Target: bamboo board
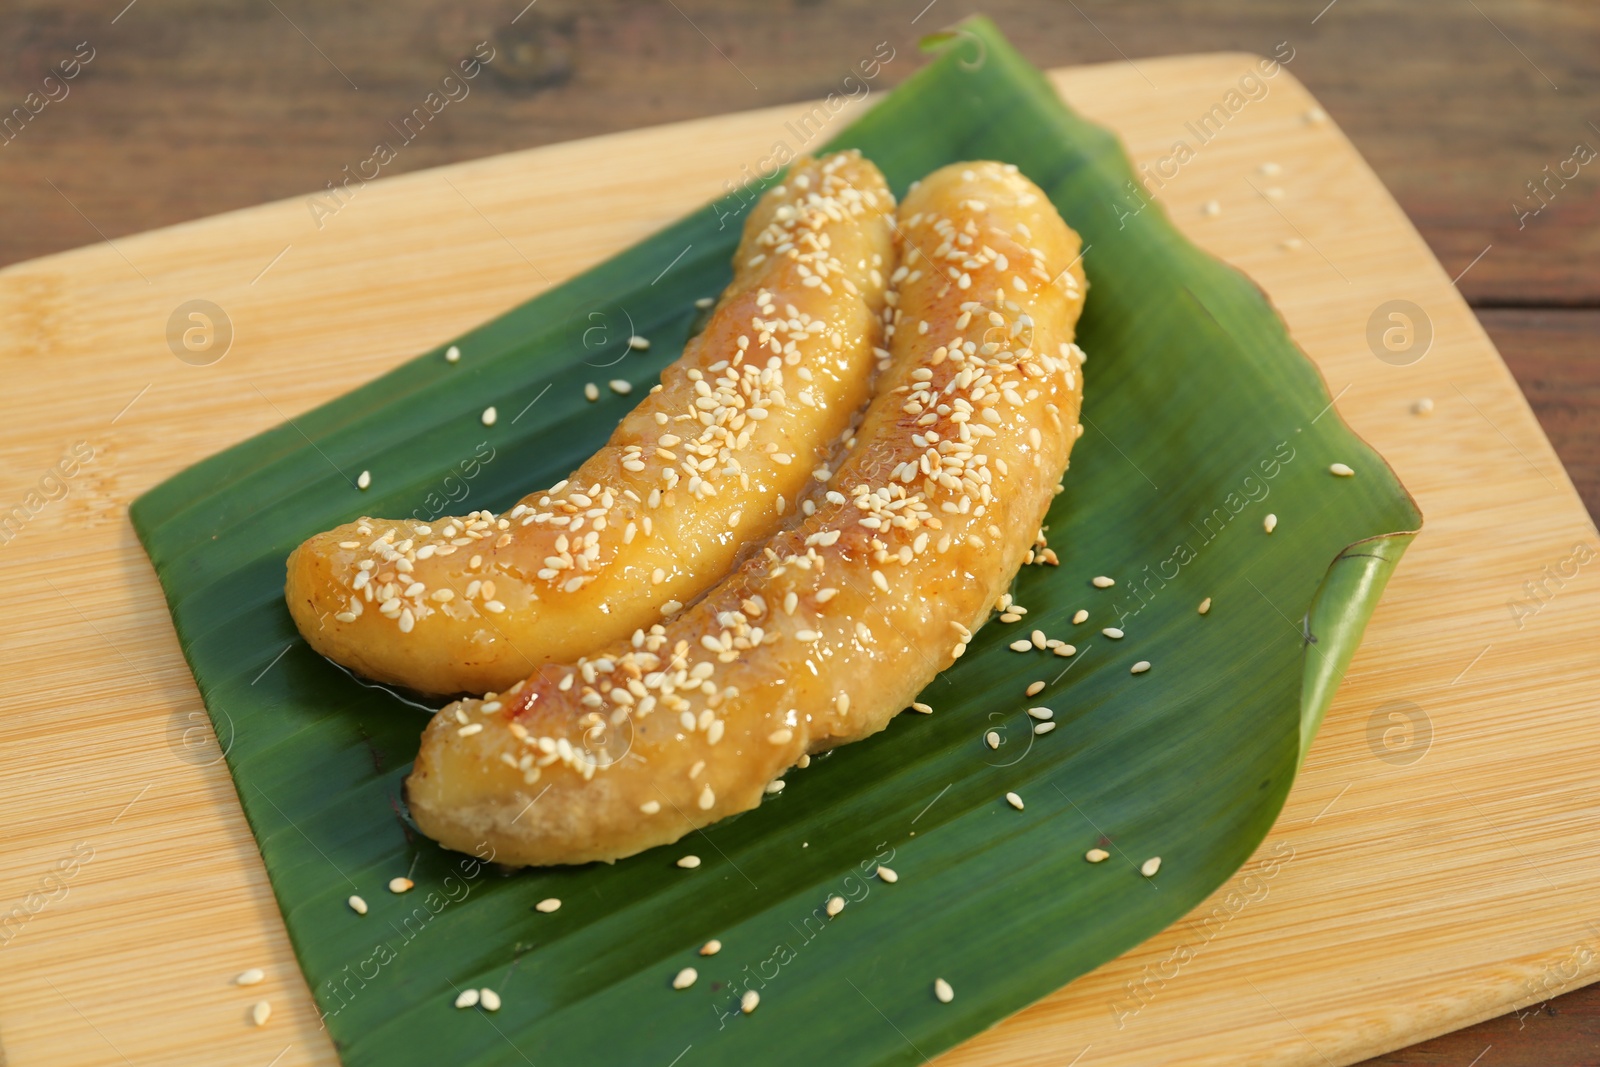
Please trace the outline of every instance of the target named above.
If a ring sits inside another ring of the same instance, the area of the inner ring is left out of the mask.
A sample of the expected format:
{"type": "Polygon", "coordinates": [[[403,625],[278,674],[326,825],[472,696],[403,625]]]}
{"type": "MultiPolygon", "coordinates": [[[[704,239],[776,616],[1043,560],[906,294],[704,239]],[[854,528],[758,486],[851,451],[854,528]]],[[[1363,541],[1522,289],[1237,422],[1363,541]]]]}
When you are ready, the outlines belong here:
{"type": "MultiPolygon", "coordinates": [[[[1119,131],[1136,163],[1167,166],[1160,200],[1192,238],[1262,283],[1328,381],[1341,414],[1388,458],[1428,518],[1396,574],[1273,833],[1238,878],[1165,933],[939,1059],[947,1065],[1343,1064],[1536,1001],[1600,976],[1600,846],[1591,773],[1600,758],[1600,539],[1511,377],[1447,276],[1358,154],[1286,71],[1229,111],[1251,56],[1203,55],[1054,72],[1072,106],[1119,131]],[[1432,337],[1390,335],[1404,352],[1384,350],[1373,312],[1392,299],[1420,306],[1432,337]],[[1437,405],[1428,417],[1410,410],[1425,395],[1437,405]]],[[[125,517],[129,501],[176,470],[341,393],[605,257],[715,196],[795,131],[796,105],[517,153],[368,184],[330,215],[293,199],[0,270],[0,373],[7,415],[0,433],[0,506],[25,512],[0,549],[4,670],[0,684],[0,1064],[335,1064],[170,625],[158,585],[125,517]],[[225,356],[171,351],[174,309],[197,297],[223,307],[234,334],[225,356]],[[261,986],[240,990],[231,977],[254,965],[268,972],[261,986]],[[267,1027],[250,1026],[249,1006],[266,997],[275,1009],[267,1027]]]]}

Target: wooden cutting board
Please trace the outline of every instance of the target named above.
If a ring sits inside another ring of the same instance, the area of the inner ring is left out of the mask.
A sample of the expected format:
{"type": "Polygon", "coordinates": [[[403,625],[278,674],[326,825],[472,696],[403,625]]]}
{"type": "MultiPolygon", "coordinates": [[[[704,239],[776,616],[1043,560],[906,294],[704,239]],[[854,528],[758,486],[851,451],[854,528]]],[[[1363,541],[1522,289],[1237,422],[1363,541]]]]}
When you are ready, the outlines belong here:
{"type": "MultiPolygon", "coordinates": [[[[1241,874],[1171,930],[940,1058],[948,1065],[1346,1064],[1556,994],[1600,973],[1600,848],[1593,771],[1600,759],[1600,539],[1507,370],[1439,265],[1370,170],[1287,71],[1237,93],[1256,60],[1230,53],[1071,69],[1052,75],[1071,105],[1120,132],[1136,163],[1165,168],[1160,198],[1187,234],[1262,283],[1328,381],[1340,414],[1389,459],[1428,517],[1375,615],[1276,829],[1241,874]],[[1411,323],[1385,318],[1389,301],[1407,301],[1411,323]]],[[[321,403],[602,259],[718,194],[808,110],[795,105],[540,149],[372,183],[330,212],[293,199],[0,270],[0,508],[21,507],[0,537],[0,636],[0,1060],[16,1067],[133,1063],[293,1067],[337,1062],[301,976],[153,575],[125,517],[130,500],[180,468],[321,403]],[[220,361],[221,337],[177,309],[198,298],[224,309],[233,337],[220,361]],[[263,997],[274,1007],[267,1027],[250,1026],[249,1007],[263,997]],[[253,990],[230,984],[248,966],[268,973],[253,990]]]]}

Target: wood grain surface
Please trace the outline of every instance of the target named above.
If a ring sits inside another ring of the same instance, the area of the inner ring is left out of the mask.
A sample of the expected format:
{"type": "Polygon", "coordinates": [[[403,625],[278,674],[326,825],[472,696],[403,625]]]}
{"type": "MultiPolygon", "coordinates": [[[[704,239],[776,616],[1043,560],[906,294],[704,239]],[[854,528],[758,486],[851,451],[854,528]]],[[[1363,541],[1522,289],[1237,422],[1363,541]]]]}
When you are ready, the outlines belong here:
{"type": "Polygon", "coordinates": [[[1546,191],[1549,206],[1520,225],[1511,203],[1539,204],[1526,187],[1568,158],[1579,140],[1599,148],[1600,7],[1568,0],[1149,0],[1080,0],[1075,3],[833,0],[637,2],[633,0],[391,0],[381,5],[285,0],[237,5],[115,0],[12,0],[0,25],[0,99],[9,110],[83,40],[98,51],[63,100],[47,105],[16,140],[0,148],[0,171],[12,200],[0,246],[0,264],[302,193],[338,176],[433,88],[450,64],[486,39],[500,51],[486,79],[402,152],[393,169],[402,172],[580,137],[824,96],[881,40],[898,50],[880,80],[895,85],[913,70],[916,38],[979,9],[992,16],[1030,60],[1043,67],[1223,49],[1268,53],[1282,40],[1296,48],[1295,72],[1350,135],[1453,276],[1492,244],[1460,284],[1473,303],[1600,304],[1600,165],[1546,191]]]}
{"type": "MultiPolygon", "coordinates": [[[[673,151],[684,131],[653,131],[497,159],[375,185],[318,231],[302,199],[22,265],[0,274],[6,392],[17,413],[0,434],[5,497],[21,500],[76,439],[92,441],[95,457],[0,552],[6,592],[3,762],[0,900],[42,902],[0,946],[0,1035],[14,1063],[332,1063],[215,748],[191,744],[199,703],[124,511],[133,495],[191,461],[321,401],[622,246],[711,195],[793,110],[783,108],[696,124],[693,154],[673,151]],[[198,369],[168,355],[164,333],[171,308],[199,294],[224,304],[239,333],[227,359],[198,369]],[[227,979],[250,964],[270,970],[255,992],[231,988],[227,979]],[[252,1031],[245,1015],[258,994],[274,1000],[274,1021],[252,1031]]],[[[1312,101],[1284,75],[1163,194],[1180,226],[1263,283],[1340,397],[1339,410],[1394,463],[1430,520],[1396,577],[1268,847],[1291,847],[1296,861],[1181,974],[1161,981],[1131,1016],[1111,1010],[1196,929],[1186,922],[949,1055],[948,1063],[1065,1063],[1089,1044],[1081,1063],[1343,1063],[1561,992],[1595,977],[1593,799],[1597,589],[1583,568],[1517,628],[1506,605],[1595,533],[1510,377],[1438,265],[1334,126],[1305,120],[1312,101]],[[1429,356],[1402,368],[1379,361],[1367,346],[1366,322],[1378,303],[1399,297],[1420,303],[1435,331],[1429,356]],[[1414,703],[1431,724],[1431,743],[1408,764],[1370,740],[1368,727],[1397,699],[1414,703]],[[1269,160],[1283,165],[1276,201],[1248,188],[1269,160]],[[1411,416],[1409,402],[1426,393],[1438,402],[1432,417],[1411,416]]],[[[1065,72],[1057,79],[1076,107],[1120,130],[1138,161],[1158,159],[1186,120],[1238,80],[1243,57],[1143,62],[1065,72]]]]}

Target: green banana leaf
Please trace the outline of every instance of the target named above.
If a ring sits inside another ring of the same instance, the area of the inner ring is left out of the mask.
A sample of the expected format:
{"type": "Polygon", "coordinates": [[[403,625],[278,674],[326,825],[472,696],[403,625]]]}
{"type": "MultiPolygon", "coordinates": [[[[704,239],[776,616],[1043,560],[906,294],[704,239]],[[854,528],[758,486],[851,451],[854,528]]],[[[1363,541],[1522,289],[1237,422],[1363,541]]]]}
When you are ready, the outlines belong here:
{"type": "Polygon", "coordinates": [[[737,232],[726,200],[457,340],[468,358],[451,365],[438,349],[299,419],[202,462],[138,499],[132,518],[165,589],[179,638],[215,725],[302,967],[345,1064],[564,1064],[911,1064],[952,1046],[1146,939],[1191,910],[1245,862],[1272,824],[1379,594],[1421,517],[1382,459],[1342,424],[1319,377],[1259,289],[1182,239],[1158,207],[1122,219],[1130,166],[1113,135],[1075,116],[987,22],[974,19],[949,35],[941,54],[836,139],[876,160],[897,190],[947,162],[988,157],[1018,164],[1084,236],[1091,291],[1079,338],[1088,354],[1085,434],[1048,525],[1061,565],[1025,567],[1014,588],[1026,620],[984,627],[963,659],[923,693],[934,714],[901,716],[886,732],[813,761],[759,808],[668,847],[610,865],[515,872],[439,849],[410,826],[400,796],[427,709],[399,694],[363,684],[309,651],[282,604],[285,556],[304,536],[354,517],[497,508],[564,476],[605,439],[631,399],[584,400],[583,382],[603,376],[648,383],[677,354],[695,319],[693,300],[721,290],[737,232]],[[1078,645],[1072,659],[1007,648],[1034,627],[1078,645]],[[458,990],[493,987],[505,1004],[496,1014],[452,1007],[458,990]],[[1027,706],[1054,707],[1056,732],[1034,736],[1027,706]],[[519,416],[485,429],[476,416],[489,404],[519,416]],[[671,978],[686,965],[701,972],[693,988],[675,992],[671,978]],[[417,888],[394,896],[384,886],[409,871],[417,888]],[[736,1011],[744,988],[762,996],[754,1014],[736,1011]],[[648,353],[627,352],[630,331],[653,338],[648,353]],[[345,476],[366,468],[375,480],[363,494],[345,476]],[[954,986],[952,1004],[934,998],[935,977],[954,986]],[[672,862],[691,850],[705,860],[694,872],[672,862]],[[831,920],[822,906],[834,894],[850,903],[831,920]],[[871,876],[880,862],[899,872],[895,885],[871,876]],[[371,905],[363,918],[344,903],[355,892],[371,905]],[[548,896],[565,902],[553,915],[532,908],[548,896]],[[1159,854],[1160,872],[1145,879],[1139,864],[1159,854]],[[1356,477],[1332,477],[1331,462],[1349,463],[1356,477]],[[712,937],[725,946],[711,958],[696,953],[712,937]]]}

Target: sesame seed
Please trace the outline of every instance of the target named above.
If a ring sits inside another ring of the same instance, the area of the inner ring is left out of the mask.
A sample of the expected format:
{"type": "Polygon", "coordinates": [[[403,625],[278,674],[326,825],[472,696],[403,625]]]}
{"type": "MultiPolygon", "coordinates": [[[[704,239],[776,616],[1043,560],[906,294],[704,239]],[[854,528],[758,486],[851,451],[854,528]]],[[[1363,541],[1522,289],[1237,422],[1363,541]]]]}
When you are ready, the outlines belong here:
{"type": "Polygon", "coordinates": [[[1102,634],[1107,637],[1113,639],[1122,639],[1125,635],[1121,629],[1114,627],[1107,627],[1102,629],[1102,634]]]}
{"type": "Polygon", "coordinates": [[[600,394],[597,384],[591,382],[584,385],[584,394],[587,400],[591,402],[598,401],[600,394]]]}
{"type": "Polygon", "coordinates": [[[887,866],[879,865],[876,870],[876,874],[880,880],[886,883],[893,884],[897,882],[899,878],[897,872],[887,866]]]}
{"type": "Polygon", "coordinates": [[[1284,190],[1280,187],[1273,186],[1263,190],[1266,196],[1271,199],[1282,199],[1285,194],[1284,190]]]}
{"type": "Polygon", "coordinates": [[[1035,725],[1033,729],[1033,733],[1038,736],[1042,736],[1051,732],[1056,728],[1057,724],[1053,722],[1043,722],[1035,725]]]}
{"type": "Polygon", "coordinates": [[[658,813],[661,809],[660,802],[655,800],[649,800],[640,805],[641,812],[648,815],[652,815],[658,813]]]}
{"type": "Polygon", "coordinates": [[[251,1010],[251,1018],[254,1025],[258,1027],[264,1026],[270,1018],[272,1011],[270,1001],[262,1000],[254,1004],[251,1010]]]}
{"type": "Polygon", "coordinates": [[[404,877],[397,877],[390,880],[388,887],[391,892],[397,894],[401,894],[409,891],[414,887],[414,883],[410,878],[404,877]]]}
{"type": "Polygon", "coordinates": [[[1019,652],[1026,652],[1032,650],[1034,646],[1030,640],[1024,639],[1020,639],[1010,643],[1009,648],[1014,651],[1019,652]]]}
{"type": "Polygon", "coordinates": [[[499,1010],[502,1002],[500,996],[493,990],[489,988],[484,988],[480,990],[480,1005],[487,1011],[494,1012],[499,1010]]]}
{"type": "Polygon", "coordinates": [[[998,749],[1000,742],[1000,737],[997,731],[990,730],[985,735],[985,741],[990,749],[998,749]]]}
{"type": "Polygon", "coordinates": [[[458,736],[465,737],[475,735],[483,730],[483,723],[471,723],[461,727],[457,730],[458,736]]]}
{"type": "Polygon", "coordinates": [[[710,784],[706,784],[703,789],[697,801],[698,807],[702,810],[709,810],[715,805],[715,796],[712,788],[710,784]]]}
{"type": "Polygon", "coordinates": [[[357,478],[357,487],[361,490],[365,490],[369,488],[372,483],[372,477],[369,470],[363,470],[357,478]]]}
{"type": "Polygon", "coordinates": [[[1434,410],[1434,403],[1431,398],[1423,397],[1414,402],[1411,409],[1414,415],[1428,415],[1434,410]]]}
{"type": "Polygon", "coordinates": [[[483,411],[481,418],[482,423],[486,426],[493,426],[497,420],[497,410],[495,406],[490,406],[483,411]]]}
{"type": "Polygon", "coordinates": [[[1054,715],[1053,710],[1047,707],[1030,707],[1027,711],[1028,715],[1037,720],[1044,721],[1052,719],[1054,715]]]}
{"type": "Polygon", "coordinates": [[[918,702],[914,702],[909,706],[915,711],[921,714],[932,714],[933,710],[931,706],[925,703],[918,702]]]}
{"type": "Polygon", "coordinates": [[[1140,873],[1147,878],[1155,875],[1161,867],[1161,858],[1157,856],[1146,860],[1140,867],[1140,873]]]}
{"type": "Polygon", "coordinates": [[[1034,648],[1039,649],[1045,648],[1047,639],[1042,631],[1035,629],[1030,636],[1031,642],[1034,648]]]}
{"type": "Polygon", "coordinates": [[[477,1006],[481,998],[479,990],[470,988],[460,992],[454,1001],[454,1006],[458,1009],[464,1009],[477,1006]]]}
{"type": "Polygon", "coordinates": [[[650,340],[638,335],[629,336],[628,342],[628,346],[631,350],[638,351],[644,351],[649,349],[650,345],[650,340]]]}
{"type": "Polygon", "coordinates": [[[1080,609],[1074,613],[1071,622],[1076,625],[1081,624],[1087,620],[1089,616],[1088,610],[1080,609]]]}
{"type": "Polygon", "coordinates": [[[743,1014],[750,1014],[757,1008],[760,1002],[760,997],[758,991],[751,989],[747,989],[741,997],[740,1002],[740,1009],[743,1014]]]}
{"type": "Polygon", "coordinates": [[[264,980],[264,971],[260,968],[250,968],[237,975],[234,980],[235,984],[239,986],[253,986],[264,980]]]}
{"type": "Polygon", "coordinates": [[[1150,661],[1145,660],[1141,660],[1132,665],[1130,669],[1130,674],[1140,674],[1146,672],[1150,669],[1151,665],[1150,661]]]}
{"type": "Polygon", "coordinates": [[[1074,655],[1077,650],[1075,646],[1067,643],[1061,643],[1053,649],[1055,655],[1065,658],[1074,655]]]}
{"type": "Polygon", "coordinates": [[[764,786],[764,792],[770,795],[774,795],[781,792],[786,786],[786,782],[782,779],[776,779],[764,786]]]}
{"type": "Polygon", "coordinates": [[[1259,169],[1261,174],[1268,176],[1276,176],[1281,173],[1282,169],[1281,165],[1275,162],[1268,161],[1261,164],[1259,169]]]}
{"type": "Polygon", "coordinates": [[[1354,475],[1355,471],[1349,466],[1340,462],[1335,462],[1329,466],[1330,473],[1336,476],[1343,477],[1350,477],[1354,475]]]}
{"type": "Polygon", "coordinates": [[[1106,850],[1099,848],[1092,848],[1085,853],[1085,859],[1091,863],[1099,863],[1110,857],[1106,850]]]}
{"type": "Polygon", "coordinates": [[[445,358],[447,362],[454,363],[458,362],[462,356],[458,346],[452,345],[445,351],[445,358]]]}
{"type": "Polygon", "coordinates": [[[1092,585],[1097,588],[1108,588],[1115,585],[1115,580],[1107,576],[1102,575],[1092,579],[1092,585]]]}
{"type": "Polygon", "coordinates": [[[676,862],[676,866],[685,869],[693,869],[698,868],[701,864],[700,858],[696,855],[690,854],[679,858],[676,862]]]}
{"type": "Polygon", "coordinates": [[[934,993],[939,1002],[947,1004],[952,1002],[954,995],[953,989],[949,983],[942,978],[937,978],[934,983],[934,993]]]}
{"type": "Polygon", "coordinates": [[[711,939],[706,942],[698,951],[701,956],[707,957],[715,955],[722,949],[722,942],[717,939],[711,939]]]}
{"type": "Polygon", "coordinates": [[[347,904],[353,911],[359,915],[366,915],[368,912],[368,906],[364,899],[358,895],[351,895],[347,900],[347,904]]]}
{"type": "Polygon", "coordinates": [[[1020,811],[1024,809],[1024,803],[1021,797],[1015,792],[1007,792],[1004,799],[1014,808],[1020,811]]]}
{"type": "Polygon", "coordinates": [[[1206,597],[1199,605],[1197,610],[1199,614],[1204,615],[1208,614],[1212,604],[1212,597],[1206,597]]]}
{"type": "Polygon", "coordinates": [[[672,982],[672,987],[676,990],[683,990],[692,986],[698,978],[698,973],[695,968],[685,967],[677,973],[672,982]]]}
{"type": "Polygon", "coordinates": [[[836,916],[844,909],[846,902],[842,897],[836,895],[829,898],[825,906],[826,914],[830,917],[836,916]]]}
{"type": "Polygon", "coordinates": [[[694,305],[697,309],[703,310],[712,307],[714,303],[714,299],[710,297],[703,297],[695,300],[694,305]]]}
{"type": "Polygon", "coordinates": [[[1318,107],[1313,107],[1305,113],[1305,118],[1308,123],[1313,125],[1320,124],[1326,121],[1328,116],[1322,108],[1318,107]]]}
{"type": "Polygon", "coordinates": [[[1222,211],[1222,208],[1219,201],[1213,199],[1207,201],[1202,208],[1203,213],[1208,216],[1213,217],[1220,215],[1222,211]]]}
{"type": "Polygon", "coordinates": [[[612,379],[608,383],[610,389],[615,393],[619,395],[626,395],[631,393],[633,387],[631,383],[622,379],[612,379]]]}
{"type": "Polygon", "coordinates": [[[1263,521],[1263,528],[1266,533],[1270,535],[1274,531],[1278,522],[1276,514],[1268,514],[1263,521]]]}
{"type": "Polygon", "coordinates": [[[547,898],[535,904],[535,910],[541,913],[548,914],[555,912],[561,907],[561,901],[557,898],[547,898]]]}
{"type": "Polygon", "coordinates": [[[1044,689],[1046,683],[1041,680],[1032,683],[1026,688],[1025,695],[1031,697],[1036,695],[1044,689]]]}
{"type": "Polygon", "coordinates": [[[1303,245],[1302,239],[1298,237],[1290,237],[1280,241],[1280,246],[1286,250],[1293,251],[1300,249],[1303,245]]]}

